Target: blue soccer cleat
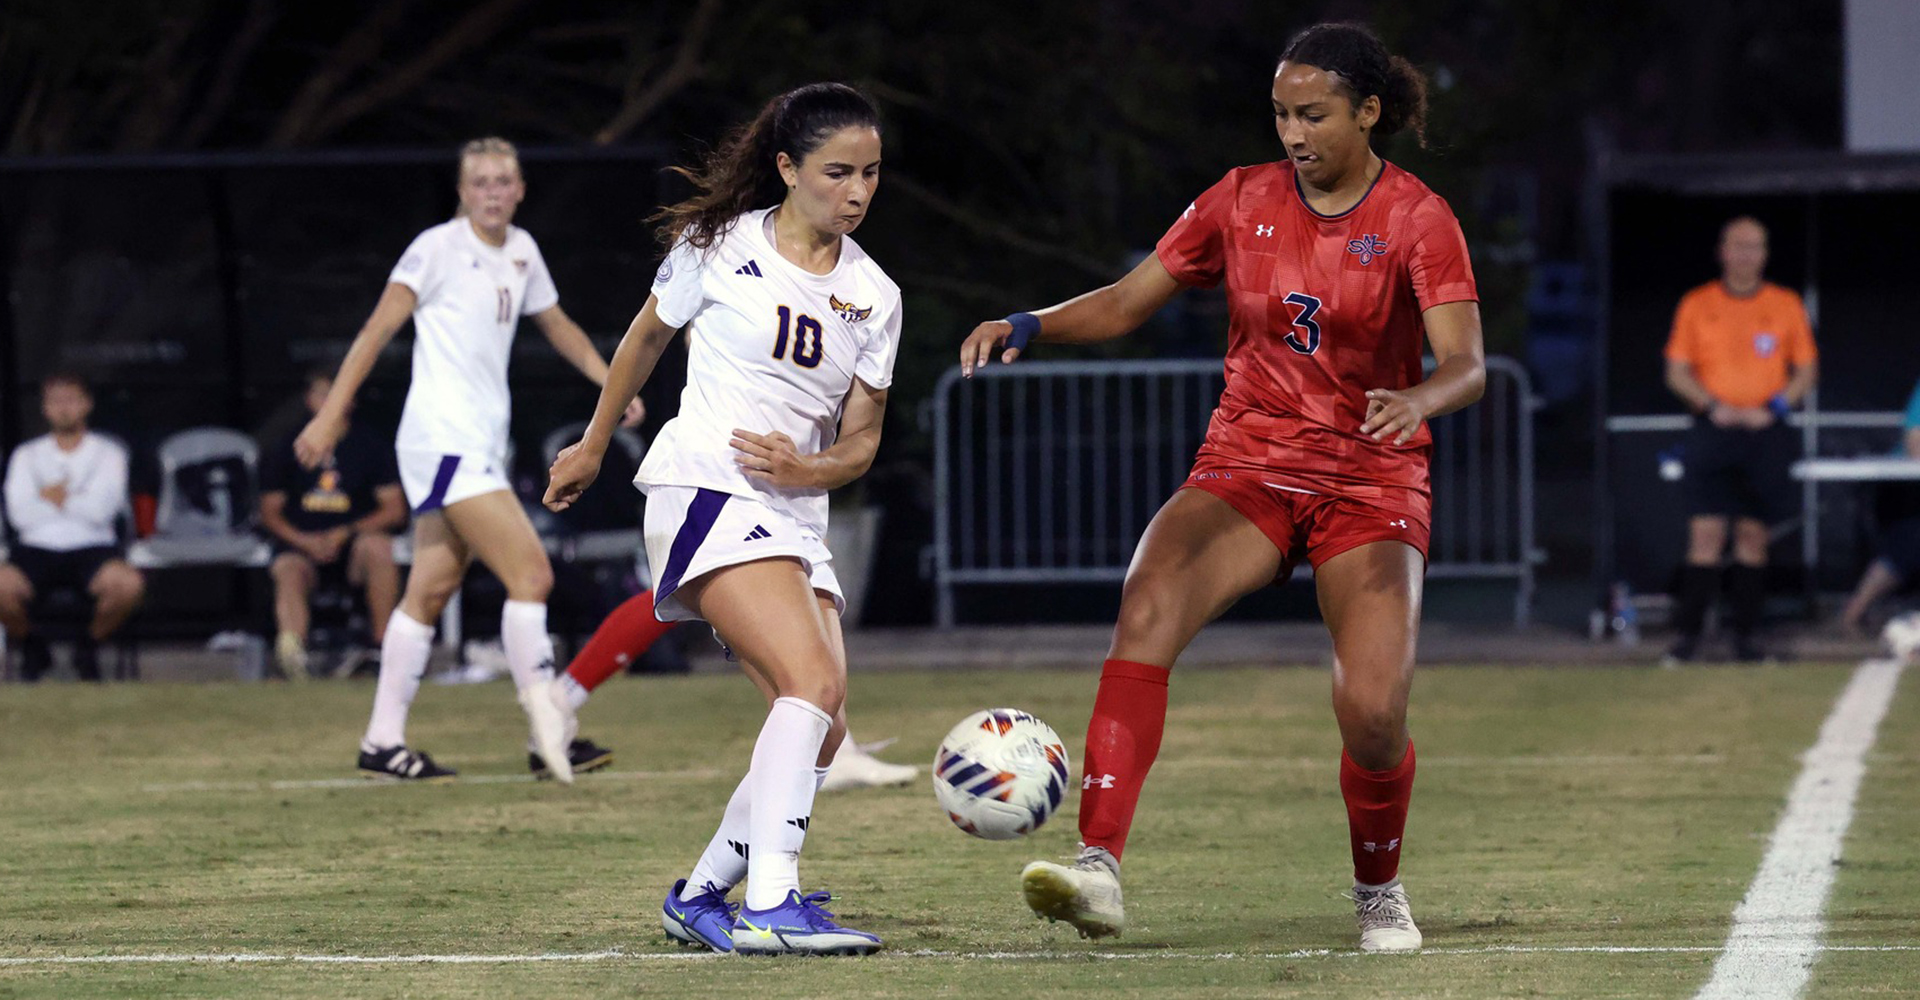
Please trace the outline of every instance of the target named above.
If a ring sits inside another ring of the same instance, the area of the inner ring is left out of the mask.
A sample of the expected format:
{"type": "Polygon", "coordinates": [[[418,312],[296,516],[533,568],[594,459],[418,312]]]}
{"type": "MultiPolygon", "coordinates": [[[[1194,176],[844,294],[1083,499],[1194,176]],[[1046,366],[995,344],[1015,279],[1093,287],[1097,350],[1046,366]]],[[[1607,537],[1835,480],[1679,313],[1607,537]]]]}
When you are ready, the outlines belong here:
{"type": "Polygon", "coordinates": [[[733,931],[738,905],[727,901],[725,891],[708,882],[703,891],[690,900],[682,900],[681,896],[687,881],[682,878],[675,883],[665,899],[662,909],[662,927],[669,937],[688,945],[705,947],[717,952],[728,953],[734,950],[733,931]]]}
{"type": "Polygon", "coordinates": [[[779,906],[763,911],[742,907],[733,927],[734,948],[738,954],[868,955],[880,949],[882,944],[878,936],[838,926],[821,904],[831,899],[829,893],[819,892],[805,895],[791,890],[787,900],[779,906]]]}

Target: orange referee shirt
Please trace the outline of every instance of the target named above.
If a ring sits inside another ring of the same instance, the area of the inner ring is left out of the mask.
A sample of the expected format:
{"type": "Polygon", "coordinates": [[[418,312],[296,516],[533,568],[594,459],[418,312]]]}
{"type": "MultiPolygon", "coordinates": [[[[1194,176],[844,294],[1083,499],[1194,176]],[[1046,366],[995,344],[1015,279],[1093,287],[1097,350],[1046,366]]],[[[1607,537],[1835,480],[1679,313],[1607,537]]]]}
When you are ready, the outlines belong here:
{"type": "Polygon", "coordinates": [[[1689,364],[1696,379],[1718,402],[1735,407],[1760,407],[1786,388],[1791,375],[1790,366],[1810,365],[1818,356],[1801,296],[1785,287],[1763,282],[1754,294],[1743,299],[1729,294],[1722,281],[1716,280],[1689,291],[1678,304],[1665,358],[1689,364]]]}

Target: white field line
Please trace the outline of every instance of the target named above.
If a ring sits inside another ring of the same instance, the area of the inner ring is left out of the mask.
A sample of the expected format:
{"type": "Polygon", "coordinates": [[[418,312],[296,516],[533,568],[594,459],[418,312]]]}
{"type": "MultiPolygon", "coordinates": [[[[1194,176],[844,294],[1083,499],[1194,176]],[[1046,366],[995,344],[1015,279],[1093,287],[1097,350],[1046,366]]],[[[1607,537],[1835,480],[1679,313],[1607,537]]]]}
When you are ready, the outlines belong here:
{"type": "MultiPolygon", "coordinates": [[[[1725,764],[1727,757],[1717,754],[1685,755],[1608,755],[1466,756],[1421,758],[1422,767],[1544,767],[1555,768],[1725,764]]],[[[191,782],[142,785],[141,791],[148,793],[273,791],[388,788],[412,784],[404,781],[354,776],[306,780],[191,782]]],[[[1156,769],[1226,769],[1246,767],[1317,770],[1337,768],[1337,758],[1303,757],[1279,759],[1212,757],[1159,761],[1156,769]]],[[[599,772],[581,777],[583,781],[707,779],[729,777],[733,773],[714,769],[688,769],[647,771],[599,772]]],[[[516,784],[536,781],[530,774],[482,774],[457,777],[451,784],[516,784]]]]}
{"type": "Polygon", "coordinates": [[[1824,910],[1865,769],[1865,759],[1894,695],[1905,661],[1869,660],[1857,669],[1823,724],[1815,744],[1803,757],[1803,766],[1747,894],[1733,914],[1733,929],[1711,977],[1695,1000],[1789,1000],[1799,996],[1809,978],[1824,932],[1824,910]]]}
{"type": "MultiPolygon", "coordinates": [[[[583,953],[355,955],[249,953],[64,955],[0,957],[0,967],[171,964],[450,965],[624,962],[629,963],[673,963],[726,960],[730,957],[707,952],[633,953],[616,949],[583,953]]],[[[1286,961],[1319,958],[1376,958],[1351,949],[1303,949],[1284,952],[1219,952],[1215,953],[1060,951],[980,951],[911,950],[881,953],[875,960],[1041,961],[1089,962],[1286,961]]],[[[1489,946],[1427,949],[1413,955],[1377,956],[1388,961],[1425,957],[1519,955],[1713,954],[1724,950],[1716,946],[1489,946]]],[[[1920,952],[1920,945],[1857,945],[1853,946],[1815,946],[1819,952],[1920,952]]]]}

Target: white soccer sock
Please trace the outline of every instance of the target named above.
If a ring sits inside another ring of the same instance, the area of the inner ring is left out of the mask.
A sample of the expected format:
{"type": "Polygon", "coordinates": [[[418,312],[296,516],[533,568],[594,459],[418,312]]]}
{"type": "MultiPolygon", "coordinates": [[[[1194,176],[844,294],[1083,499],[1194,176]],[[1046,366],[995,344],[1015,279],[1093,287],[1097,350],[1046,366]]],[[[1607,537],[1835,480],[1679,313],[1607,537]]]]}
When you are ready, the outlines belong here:
{"type": "Polygon", "coordinates": [[[749,818],[750,846],[747,906],[755,910],[771,909],[783,903],[791,891],[799,890],[798,860],[810,820],[817,782],[815,762],[831,724],[831,716],[818,707],[794,696],[775,699],[755,745],[748,779],[752,804],[749,818]]]}
{"type": "Polygon", "coordinates": [[[509,600],[504,603],[501,614],[501,636],[509,669],[517,689],[523,690],[553,675],[553,650],[551,638],[547,630],[547,606],[539,602],[509,600]]]}
{"type": "Polygon", "coordinates": [[[727,804],[721,823],[690,875],[681,895],[682,900],[690,899],[702,892],[708,883],[725,892],[746,878],[748,869],[751,772],[737,786],[727,804]]]}
{"type": "MultiPolygon", "coordinates": [[[[746,879],[748,869],[748,851],[751,773],[739,783],[729,801],[720,826],[691,873],[681,894],[682,900],[690,900],[704,891],[709,884],[724,892],[746,879]]],[[[826,778],[829,768],[815,767],[813,771],[816,794],[826,778]]]]}
{"type": "Polygon", "coordinates": [[[433,626],[416,621],[403,611],[396,609],[390,619],[382,642],[380,667],[373,710],[363,742],[363,749],[382,749],[405,744],[405,730],[411,703],[416,696],[427,666],[435,631],[433,626]]]}
{"type": "Polygon", "coordinates": [[[586,704],[590,697],[591,692],[583,686],[569,673],[562,671],[556,681],[561,693],[570,709],[576,712],[586,704]]]}

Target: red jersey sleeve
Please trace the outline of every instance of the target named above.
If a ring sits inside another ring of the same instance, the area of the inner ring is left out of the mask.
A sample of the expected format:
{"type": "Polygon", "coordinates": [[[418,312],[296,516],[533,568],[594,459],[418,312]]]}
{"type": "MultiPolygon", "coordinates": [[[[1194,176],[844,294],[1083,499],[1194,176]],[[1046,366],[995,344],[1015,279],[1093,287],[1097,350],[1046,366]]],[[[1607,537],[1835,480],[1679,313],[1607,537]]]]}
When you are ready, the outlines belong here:
{"type": "Polygon", "coordinates": [[[1477,288],[1464,235],[1455,216],[1441,199],[1433,197],[1414,211],[1419,234],[1416,238],[1408,266],[1415,297],[1422,310],[1450,302],[1478,300],[1477,288]]]}
{"type": "Polygon", "coordinates": [[[1226,267],[1226,234],[1235,199],[1234,175],[1230,173],[1195,200],[1159,241],[1156,248],[1157,257],[1170,275],[1185,285],[1212,288],[1223,279],[1226,267]]]}

